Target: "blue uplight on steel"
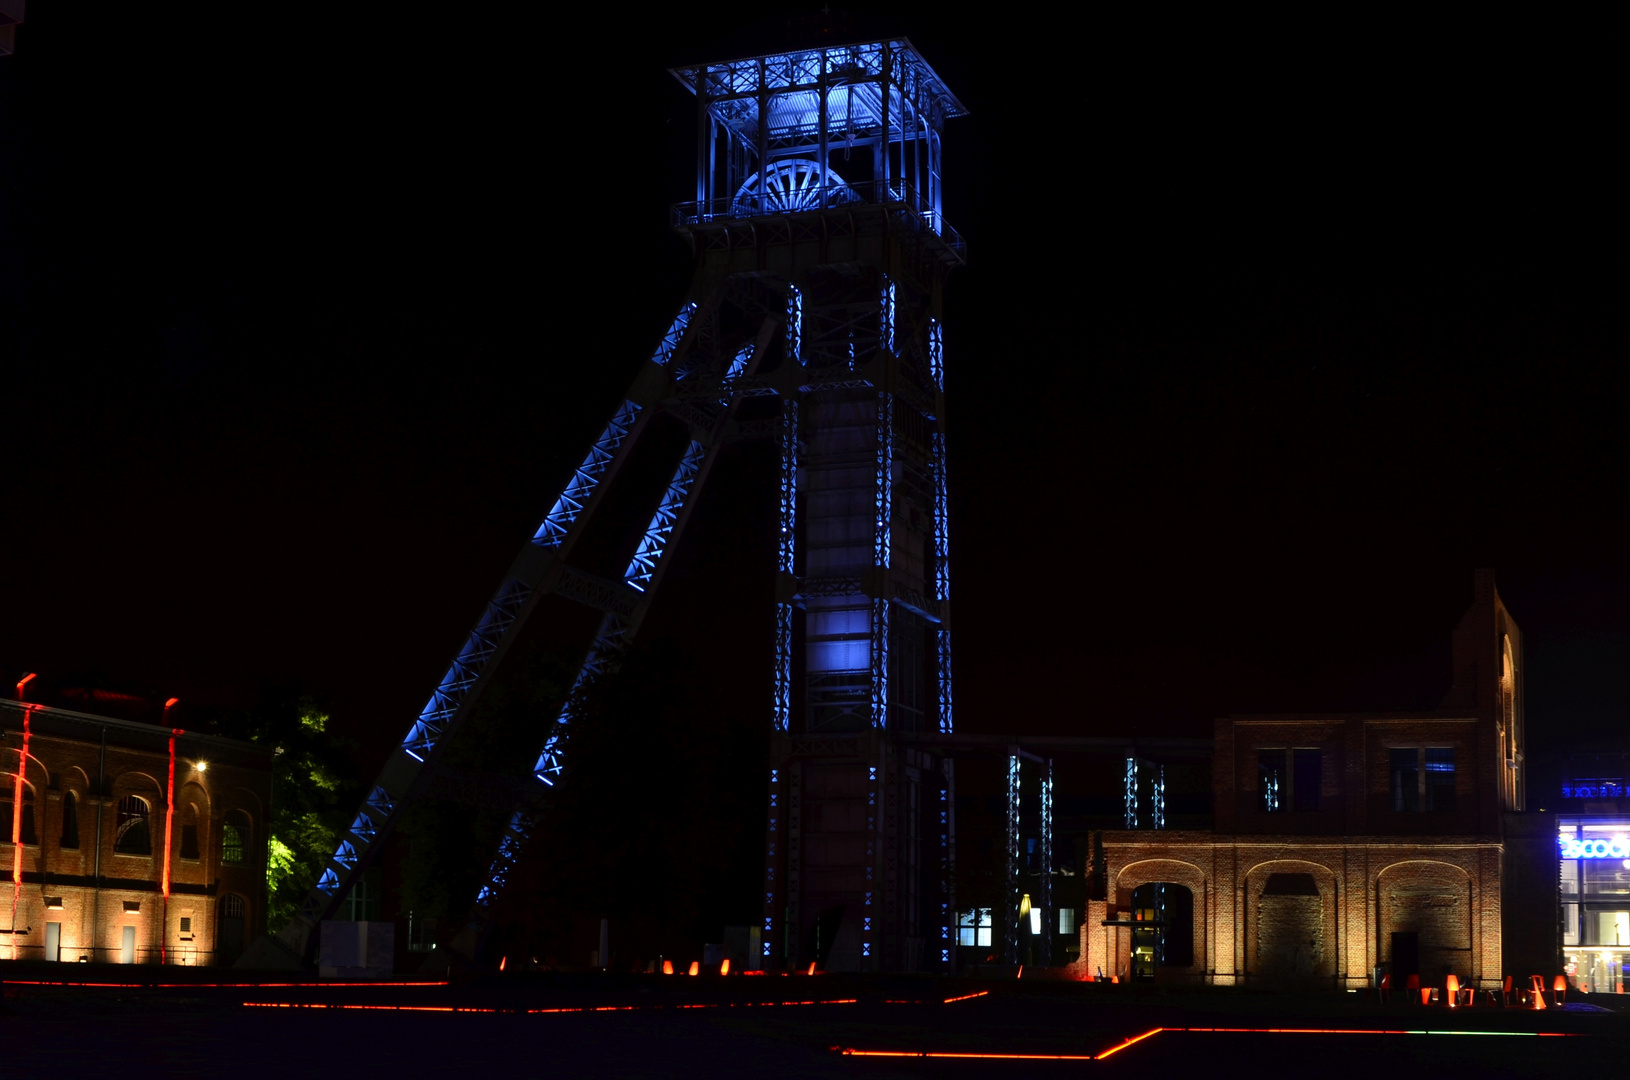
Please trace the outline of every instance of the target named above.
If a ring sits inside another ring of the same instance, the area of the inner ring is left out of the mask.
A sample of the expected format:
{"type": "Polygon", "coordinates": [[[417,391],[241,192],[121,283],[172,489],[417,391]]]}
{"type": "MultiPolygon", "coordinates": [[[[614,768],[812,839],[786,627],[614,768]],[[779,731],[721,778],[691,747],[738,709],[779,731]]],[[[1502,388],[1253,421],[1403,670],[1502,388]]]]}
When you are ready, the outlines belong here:
{"type": "Polygon", "coordinates": [[[1161,765],[1156,767],[1155,775],[1152,787],[1152,797],[1151,816],[1153,829],[1165,829],[1166,821],[1164,767],[1161,765]]]}
{"type": "Polygon", "coordinates": [[[933,485],[933,523],[935,596],[942,604],[950,599],[948,504],[948,467],[945,434],[936,430],[931,436],[931,465],[933,485]]]}
{"type": "Polygon", "coordinates": [[[885,568],[890,565],[891,549],[892,483],[894,448],[893,395],[886,391],[878,393],[877,412],[874,501],[875,518],[874,539],[874,566],[885,568]]]}
{"type": "Polygon", "coordinates": [[[872,601],[871,682],[871,724],[875,729],[888,727],[890,694],[889,687],[890,613],[891,607],[889,599],[879,597],[872,601]]]}
{"type": "Polygon", "coordinates": [[[495,653],[503,637],[531,596],[532,586],[512,577],[503,583],[483,614],[402,744],[404,750],[421,763],[435,745],[482,674],[488,661],[495,653]]]}
{"type": "Polygon", "coordinates": [[[563,542],[632,428],[640,411],[640,406],[632,401],[625,401],[616,411],[582,463],[577,469],[534,536],[533,543],[543,547],[559,548],[563,542]]]}
{"type": "Polygon", "coordinates": [[[1128,755],[1125,762],[1125,767],[1123,801],[1124,827],[1129,830],[1138,828],[1138,808],[1137,804],[1138,768],[1136,756],[1128,755]]]}
{"type": "Polygon", "coordinates": [[[823,170],[818,162],[806,159],[783,159],[773,162],[760,174],[751,175],[738,189],[731,211],[734,216],[746,216],[794,213],[817,209],[822,206],[822,190],[824,182],[826,206],[833,206],[862,201],[860,196],[831,169],[823,170]]]}
{"type": "Polygon", "coordinates": [[[1016,749],[1008,755],[1006,834],[1006,914],[1005,925],[1006,963],[1019,963],[1020,849],[1021,781],[1021,756],[1016,749]]]}
{"type": "Polygon", "coordinates": [[[937,319],[930,316],[928,334],[928,351],[931,376],[938,390],[944,392],[943,328],[937,319]]]}
{"type": "Polygon", "coordinates": [[[698,307],[695,302],[688,302],[681,308],[652,356],[652,362],[660,366],[666,366],[678,347],[698,307]]]}
{"type": "Polygon", "coordinates": [[[570,732],[570,724],[581,701],[581,693],[587,684],[604,673],[607,664],[620,653],[627,640],[628,627],[621,617],[608,612],[603,618],[594,640],[573,682],[571,689],[535,763],[533,771],[534,778],[551,787],[563,771],[565,746],[570,732]]]}
{"type": "Polygon", "coordinates": [[[706,450],[701,443],[692,440],[661,500],[643,537],[625,573],[625,582],[635,590],[645,591],[672,535],[675,525],[696,481],[706,450]]]}
{"type": "Polygon", "coordinates": [[[801,291],[795,286],[789,285],[788,290],[786,310],[786,351],[789,358],[801,366],[805,363],[801,354],[803,311],[801,291]]]}
{"type": "Polygon", "coordinates": [[[503,890],[513,869],[530,830],[531,823],[526,810],[517,810],[513,815],[500,840],[498,850],[477,895],[477,906],[484,909],[503,890]]]}
{"type": "Polygon", "coordinates": [[[890,354],[895,353],[896,293],[895,284],[891,277],[885,274],[880,299],[880,307],[881,347],[890,354]]]}
{"type": "Polygon", "coordinates": [[[954,732],[952,674],[951,633],[942,623],[936,634],[938,696],[938,731],[943,734],[950,734],[954,732]]]}
{"type": "Polygon", "coordinates": [[[795,397],[788,396],[781,399],[780,430],[778,434],[779,472],[778,516],[779,520],[778,549],[778,570],[788,574],[795,573],[797,506],[798,401],[795,397]]]}
{"type": "Polygon", "coordinates": [[[1053,937],[1051,922],[1053,917],[1052,880],[1054,872],[1054,785],[1053,762],[1050,757],[1044,764],[1041,786],[1040,816],[1041,820],[1040,855],[1041,859],[1039,896],[1044,930],[1039,943],[1040,951],[1038,962],[1044,966],[1051,966],[1051,945],[1053,937]]]}
{"type": "Polygon", "coordinates": [[[340,883],[338,875],[332,868],[325,868],[317,883],[316,888],[326,893],[331,893],[338,889],[340,883]]]}

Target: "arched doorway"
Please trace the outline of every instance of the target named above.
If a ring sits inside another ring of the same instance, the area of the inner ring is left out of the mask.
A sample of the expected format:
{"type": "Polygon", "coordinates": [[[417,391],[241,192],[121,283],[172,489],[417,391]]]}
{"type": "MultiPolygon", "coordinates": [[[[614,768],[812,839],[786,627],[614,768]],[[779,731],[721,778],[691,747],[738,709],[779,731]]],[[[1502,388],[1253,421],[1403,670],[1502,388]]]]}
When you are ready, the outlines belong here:
{"type": "Polygon", "coordinates": [[[1134,978],[1153,978],[1159,968],[1191,968],[1194,963],[1194,899],[1192,891],[1186,886],[1170,882],[1148,882],[1132,890],[1133,923],[1147,924],[1133,928],[1131,948],[1132,974],[1134,978]]]}

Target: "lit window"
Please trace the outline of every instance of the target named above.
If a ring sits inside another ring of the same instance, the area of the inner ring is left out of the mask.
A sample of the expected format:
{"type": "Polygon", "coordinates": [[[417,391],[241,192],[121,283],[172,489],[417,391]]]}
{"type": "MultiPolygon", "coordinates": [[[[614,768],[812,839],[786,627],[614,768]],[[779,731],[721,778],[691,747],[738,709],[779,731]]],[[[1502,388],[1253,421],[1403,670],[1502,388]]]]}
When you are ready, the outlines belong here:
{"type": "Polygon", "coordinates": [[[1288,793],[1284,790],[1288,785],[1284,775],[1285,753],[1284,749],[1258,750],[1258,799],[1259,809],[1264,812],[1279,812],[1286,808],[1284,798],[1288,793]]]}
{"type": "Polygon", "coordinates": [[[146,801],[136,796],[125,796],[118,802],[118,814],[114,845],[115,852],[124,854],[141,855],[151,854],[150,834],[148,824],[149,807],[146,801]]]}
{"type": "Polygon", "coordinates": [[[1062,935],[1072,935],[1075,931],[1075,909],[1067,907],[1063,907],[1058,910],[1058,932],[1062,935]]]}
{"type": "Polygon", "coordinates": [[[1294,811],[1299,813],[1320,811],[1322,777],[1322,752],[1315,748],[1286,749],[1275,748],[1258,750],[1258,807],[1262,812],[1271,813],[1294,811]]]}
{"type": "Polygon", "coordinates": [[[977,947],[990,947],[992,943],[992,908],[976,908],[960,912],[958,918],[958,945],[977,947]]]}

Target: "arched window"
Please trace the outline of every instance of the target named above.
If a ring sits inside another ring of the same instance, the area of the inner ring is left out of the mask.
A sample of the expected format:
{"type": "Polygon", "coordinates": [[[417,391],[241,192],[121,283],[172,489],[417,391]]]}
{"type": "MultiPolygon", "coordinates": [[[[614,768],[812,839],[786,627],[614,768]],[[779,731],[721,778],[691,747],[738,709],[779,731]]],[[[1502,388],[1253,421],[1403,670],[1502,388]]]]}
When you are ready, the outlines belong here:
{"type": "Polygon", "coordinates": [[[124,796],[119,802],[114,847],[116,853],[136,855],[151,855],[148,803],[138,796],[124,796]]]}
{"type": "MultiPolygon", "coordinates": [[[[4,786],[5,790],[0,795],[0,842],[11,843],[15,808],[12,800],[13,792],[13,781],[5,781],[4,786]]],[[[22,844],[27,845],[37,844],[38,840],[35,830],[35,819],[33,801],[30,790],[26,786],[24,789],[20,838],[22,844]]]]}
{"type": "Polygon", "coordinates": [[[222,830],[222,862],[227,865],[246,865],[250,841],[250,824],[247,814],[240,810],[234,810],[227,813],[222,830]]]}
{"type": "Polygon", "coordinates": [[[78,849],[79,845],[79,834],[77,818],[77,795],[71,790],[64,793],[63,802],[63,815],[60,848],[65,850],[78,849]]]}
{"type": "Polygon", "coordinates": [[[185,859],[199,859],[199,852],[197,818],[197,807],[189,802],[184,808],[180,844],[179,857],[185,859]]]}

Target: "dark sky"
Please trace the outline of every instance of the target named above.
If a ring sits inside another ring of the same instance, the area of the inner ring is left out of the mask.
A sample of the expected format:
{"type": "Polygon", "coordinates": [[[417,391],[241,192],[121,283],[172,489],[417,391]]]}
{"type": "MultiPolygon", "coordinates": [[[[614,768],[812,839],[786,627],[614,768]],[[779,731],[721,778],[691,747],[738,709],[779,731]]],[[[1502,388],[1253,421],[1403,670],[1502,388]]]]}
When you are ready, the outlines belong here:
{"type": "MultiPolygon", "coordinates": [[[[1010,21],[932,22],[904,5],[880,27],[907,33],[972,111],[946,132],[946,213],[971,246],[947,304],[959,727],[973,731],[1199,734],[1226,712],[1432,706],[1447,688],[1449,630],[1470,598],[1473,567],[1490,565],[1527,639],[1531,749],[1619,737],[1630,717],[1626,400],[1620,90],[1591,59],[1531,28],[1501,40],[1421,27],[1010,21]]],[[[5,432],[0,671],[84,672],[196,703],[246,704],[266,679],[297,679],[378,757],[405,730],[487,596],[682,298],[689,257],[666,226],[668,204],[688,196],[695,106],[665,67],[778,47],[753,5],[711,5],[665,16],[587,5],[563,24],[501,8],[287,19],[232,5],[143,11],[141,21],[39,3],[0,70],[0,419],[5,432]]],[[[739,447],[722,463],[646,632],[673,640],[727,708],[754,709],[769,701],[769,448],[739,447]]]]}

